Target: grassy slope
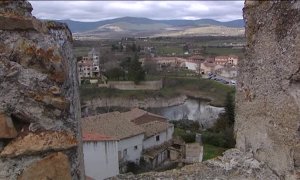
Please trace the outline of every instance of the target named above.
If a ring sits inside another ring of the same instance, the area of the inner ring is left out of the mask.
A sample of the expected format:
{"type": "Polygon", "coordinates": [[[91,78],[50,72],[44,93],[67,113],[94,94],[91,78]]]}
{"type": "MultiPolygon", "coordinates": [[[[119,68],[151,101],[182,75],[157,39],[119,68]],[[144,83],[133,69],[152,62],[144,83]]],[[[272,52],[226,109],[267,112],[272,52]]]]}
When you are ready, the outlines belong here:
{"type": "Polygon", "coordinates": [[[221,48],[212,47],[208,47],[206,48],[206,52],[207,54],[216,55],[229,55],[233,54],[239,56],[239,57],[243,57],[244,55],[243,50],[241,49],[235,49],[223,47],[221,48]]]}
{"type": "Polygon", "coordinates": [[[211,80],[198,78],[177,78],[173,77],[173,78],[170,77],[165,80],[164,86],[161,90],[157,91],[149,90],[150,91],[141,90],[143,91],[129,90],[121,90],[102,88],[92,87],[91,85],[87,86],[81,86],[80,91],[82,100],[88,100],[99,97],[114,97],[133,98],[141,100],[150,97],[159,97],[170,98],[178,96],[182,94],[193,96],[206,99],[212,99],[211,104],[217,106],[223,106],[227,93],[233,90],[233,88],[211,80]]]}
{"type": "Polygon", "coordinates": [[[203,161],[214,158],[218,156],[221,156],[222,154],[226,149],[226,148],[219,147],[207,144],[204,144],[204,148],[203,161]]]}

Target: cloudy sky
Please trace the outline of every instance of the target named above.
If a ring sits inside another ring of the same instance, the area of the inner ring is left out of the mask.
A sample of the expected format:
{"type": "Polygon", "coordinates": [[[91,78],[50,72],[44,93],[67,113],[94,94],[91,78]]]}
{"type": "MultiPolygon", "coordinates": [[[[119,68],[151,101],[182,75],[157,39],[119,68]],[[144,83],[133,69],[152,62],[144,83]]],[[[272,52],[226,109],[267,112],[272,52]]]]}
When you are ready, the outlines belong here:
{"type": "Polygon", "coordinates": [[[242,10],[244,1],[30,1],[34,9],[33,11],[33,15],[39,18],[46,19],[57,19],[55,20],[68,19],[82,21],[94,21],[127,16],[138,17],[145,17],[153,19],[197,19],[208,18],[223,21],[227,21],[242,18],[242,10]]]}

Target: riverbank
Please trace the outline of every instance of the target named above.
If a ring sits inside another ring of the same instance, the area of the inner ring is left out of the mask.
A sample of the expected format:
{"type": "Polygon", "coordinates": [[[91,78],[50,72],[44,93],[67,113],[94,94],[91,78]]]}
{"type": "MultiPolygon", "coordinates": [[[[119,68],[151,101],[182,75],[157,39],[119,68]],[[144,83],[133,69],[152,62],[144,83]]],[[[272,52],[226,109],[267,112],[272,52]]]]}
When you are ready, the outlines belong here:
{"type": "Polygon", "coordinates": [[[84,101],[83,105],[82,103],[82,108],[87,107],[90,109],[94,109],[104,107],[118,107],[135,108],[133,107],[145,108],[145,109],[149,108],[168,107],[183,104],[187,98],[187,96],[183,95],[179,95],[181,96],[170,98],[150,97],[143,99],[130,98],[118,97],[101,97],[88,100],[84,101]]]}
{"type": "Polygon", "coordinates": [[[106,106],[106,104],[120,106],[120,105],[145,108],[152,107],[164,107],[168,106],[177,105],[184,102],[187,96],[203,99],[209,101],[209,105],[220,107],[224,107],[224,105],[227,93],[233,92],[234,88],[211,80],[199,78],[197,79],[193,79],[171,78],[169,77],[164,79],[164,87],[160,90],[155,91],[153,90],[121,90],[95,87],[91,86],[84,86],[80,87],[81,101],[83,105],[94,104],[101,105],[101,107],[106,106]]]}

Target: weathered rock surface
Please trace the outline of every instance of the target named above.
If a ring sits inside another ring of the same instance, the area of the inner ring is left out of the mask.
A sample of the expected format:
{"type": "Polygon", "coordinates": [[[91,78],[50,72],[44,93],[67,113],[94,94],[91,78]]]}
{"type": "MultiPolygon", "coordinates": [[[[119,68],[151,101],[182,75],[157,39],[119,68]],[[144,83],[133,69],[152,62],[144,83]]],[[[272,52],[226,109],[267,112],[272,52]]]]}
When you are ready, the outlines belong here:
{"type": "Polygon", "coordinates": [[[63,151],[68,157],[68,162],[70,167],[70,173],[73,179],[83,179],[84,175],[81,141],[80,120],[80,105],[79,101],[76,63],[72,53],[72,35],[68,28],[65,24],[49,21],[40,21],[31,15],[32,8],[29,2],[22,0],[18,1],[0,1],[0,111],[6,115],[5,120],[8,127],[13,124],[16,130],[10,134],[17,138],[10,141],[0,142],[5,147],[0,148],[1,152],[0,165],[0,179],[8,179],[13,180],[31,164],[44,157],[51,151],[63,151]]]}
{"type": "Polygon", "coordinates": [[[9,117],[3,113],[0,112],[0,139],[13,138],[15,138],[17,136],[17,132],[10,117],[9,117]]]}
{"type": "Polygon", "coordinates": [[[167,107],[176,105],[183,104],[187,98],[187,96],[183,95],[177,97],[169,99],[167,98],[148,98],[141,100],[133,98],[129,98],[111,97],[110,98],[104,97],[95,98],[91,100],[86,100],[82,103],[83,105],[82,107],[86,108],[87,110],[92,112],[96,111],[98,107],[108,107],[106,108],[113,107],[114,107],[134,108],[135,107],[146,108],[167,107]]]}
{"type": "Polygon", "coordinates": [[[280,178],[287,178],[296,174],[299,169],[299,164],[300,128],[300,50],[300,1],[246,1],[244,12],[244,16],[246,23],[246,36],[247,40],[246,53],[246,58],[239,61],[239,73],[236,100],[236,122],[235,126],[237,147],[243,151],[249,151],[253,152],[255,158],[266,163],[280,178]]]}
{"type": "Polygon", "coordinates": [[[65,150],[74,147],[78,144],[76,139],[73,135],[69,133],[57,132],[45,131],[47,132],[35,133],[30,133],[24,136],[21,136],[15,139],[6,146],[0,154],[0,157],[14,157],[22,155],[30,155],[40,153],[51,150],[59,151],[60,150],[65,150]]]}
{"type": "Polygon", "coordinates": [[[123,175],[119,175],[116,179],[136,179],[143,180],[141,179],[154,180],[162,179],[171,180],[187,180],[185,179],[194,180],[212,179],[221,180],[252,180],[256,179],[273,180],[279,180],[278,176],[271,171],[266,164],[260,162],[253,158],[253,155],[250,153],[244,153],[237,149],[231,149],[226,151],[222,157],[218,157],[212,160],[207,161],[202,163],[197,163],[190,165],[185,166],[180,169],[171,170],[163,172],[153,172],[137,175],[127,174],[123,175]]]}
{"type": "Polygon", "coordinates": [[[47,179],[56,180],[71,180],[70,167],[69,161],[67,156],[64,154],[59,152],[57,153],[51,154],[40,160],[32,164],[25,170],[22,173],[18,178],[18,180],[49,180],[47,179]]]}

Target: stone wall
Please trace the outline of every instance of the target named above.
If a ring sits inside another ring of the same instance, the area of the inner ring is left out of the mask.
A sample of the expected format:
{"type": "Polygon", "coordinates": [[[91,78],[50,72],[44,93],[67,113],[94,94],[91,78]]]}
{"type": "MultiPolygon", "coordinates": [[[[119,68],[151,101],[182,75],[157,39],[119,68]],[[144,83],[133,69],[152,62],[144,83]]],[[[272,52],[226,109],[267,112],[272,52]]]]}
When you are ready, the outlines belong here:
{"type": "Polygon", "coordinates": [[[80,108],[76,70],[76,66],[72,52],[72,37],[71,33],[66,25],[54,22],[37,20],[31,15],[32,7],[27,1],[22,0],[18,1],[0,1],[0,179],[7,179],[11,180],[18,179],[24,180],[31,179],[84,179],[81,138],[79,121],[80,115],[80,108]]]}
{"type": "Polygon", "coordinates": [[[109,88],[124,90],[159,90],[163,87],[163,83],[162,80],[157,80],[159,81],[142,81],[138,83],[140,84],[136,84],[132,81],[110,81],[106,84],[104,86],[100,86],[98,87],[103,87],[105,86],[109,88]]]}
{"type": "Polygon", "coordinates": [[[239,73],[236,100],[236,123],[235,127],[237,144],[237,148],[243,151],[249,151],[253,153],[255,158],[267,164],[279,177],[288,179],[297,176],[300,178],[300,82],[300,1],[245,1],[244,16],[246,24],[246,37],[247,41],[246,52],[246,58],[239,61],[239,73]]]}

